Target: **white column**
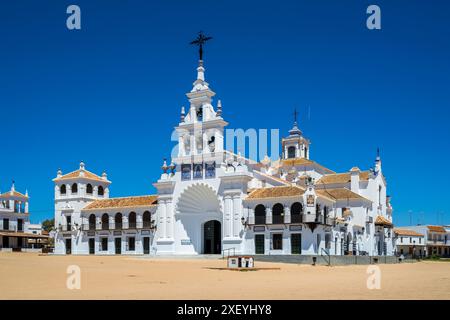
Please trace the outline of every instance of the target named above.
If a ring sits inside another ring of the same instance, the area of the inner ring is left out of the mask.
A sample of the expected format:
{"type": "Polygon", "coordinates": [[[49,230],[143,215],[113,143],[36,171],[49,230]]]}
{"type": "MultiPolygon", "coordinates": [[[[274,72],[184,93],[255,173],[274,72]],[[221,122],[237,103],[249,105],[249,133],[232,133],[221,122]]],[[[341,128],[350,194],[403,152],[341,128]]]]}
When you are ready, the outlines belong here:
{"type": "Polygon", "coordinates": [[[165,202],[163,201],[161,201],[159,207],[160,212],[159,213],[159,229],[161,230],[160,237],[161,238],[165,239],[166,237],[166,209],[165,202]]]}
{"type": "Polygon", "coordinates": [[[191,134],[190,137],[190,145],[191,155],[195,155],[197,153],[197,149],[196,142],[195,134],[191,134]]]}
{"type": "Polygon", "coordinates": [[[268,224],[272,224],[272,207],[267,207],[266,210],[266,223],[268,224]]]}
{"type": "Polygon", "coordinates": [[[225,195],[224,198],[224,210],[225,214],[224,225],[224,233],[225,237],[231,237],[232,233],[232,200],[230,195],[225,195]]]}
{"type": "Polygon", "coordinates": [[[254,209],[252,208],[248,208],[248,219],[250,224],[254,224],[255,220],[255,218],[254,209]]]}
{"type": "Polygon", "coordinates": [[[233,236],[237,238],[238,236],[239,238],[239,233],[242,225],[241,221],[240,221],[242,213],[241,212],[240,195],[237,195],[233,196],[233,214],[234,218],[233,223],[234,221],[233,228],[233,236]]]}
{"type": "Polygon", "coordinates": [[[178,154],[180,157],[185,155],[185,149],[184,140],[184,136],[180,134],[179,139],[179,150],[178,154]]]}
{"type": "Polygon", "coordinates": [[[170,199],[166,201],[166,211],[167,231],[167,237],[169,238],[173,238],[174,236],[174,218],[173,211],[172,200],[170,199]]]}
{"type": "Polygon", "coordinates": [[[219,152],[223,151],[224,147],[224,143],[223,132],[220,130],[215,130],[214,134],[215,138],[215,152],[219,152]]]}
{"type": "Polygon", "coordinates": [[[290,223],[291,221],[291,217],[290,206],[286,206],[288,205],[284,206],[284,223],[290,223]]]}
{"type": "Polygon", "coordinates": [[[203,142],[203,146],[202,153],[209,153],[208,139],[206,131],[205,130],[202,134],[203,142]]]}

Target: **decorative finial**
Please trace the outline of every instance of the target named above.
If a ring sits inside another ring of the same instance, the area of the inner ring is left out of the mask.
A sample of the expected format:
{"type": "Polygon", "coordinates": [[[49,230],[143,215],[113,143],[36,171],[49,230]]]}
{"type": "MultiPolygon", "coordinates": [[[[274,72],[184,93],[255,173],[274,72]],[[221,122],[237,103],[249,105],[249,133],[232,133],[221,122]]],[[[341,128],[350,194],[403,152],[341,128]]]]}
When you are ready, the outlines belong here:
{"type": "Polygon", "coordinates": [[[166,174],[168,169],[169,169],[167,165],[166,157],[165,159],[164,157],[163,166],[160,168],[162,169],[164,174],[166,174]]]}
{"type": "Polygon", "coordinates": [[[25,196],[28,197],[28,190],[26,188],[25,196]]]}
{"type": "Polygon", "coordinates": [[[207,41],[212,39],[212,37],[205,36],[202,31],[200,31],[197,37],[194,41],[190,42],[190,44],[199,46],[199,60],[202,61],[203,61],[203,46],[207,41]]]}
{"type": "Polygon", "coordinates": [[[85,162],[84,164],[83,159],[80,163],[80,170],[85,170],[85,162]]]}
{"type": "Polygon", "coordinates": [[[9,191],[14,192],[15,190],[15,182],[16,181],[12,180],[11,190],[9,191]]]}
{"type": "Polygon", "coordinates": [[[298,115],[296,108],[294,110],[294,123],[293,127],[289,132],[291,137],[292,136],[301,136],[302,134],[301,130],[298,127],[297,119],[298,115]]]}
{"type": "Polygon", "coordinates": [[[103,180],[107,180],[107,174],[105,169],[102,174],[102,176],[103,180]]]}
{"type": "Polygon", "coordinates": [[[181,114],[180,119],[181,117],[181,122],[184,122],[185,118],[185,108],[183,105],[181,109],[181,114]]]}
{"type": "Polygon", "coordinates": [[[217,111],[216,113],[217,117],[221,117],[222,113],[222,107],[221,100],[218,100],[217,107],[217,111]]]}
{"type": "Polygon", "coordinates": [[[173,175],[175,173],[176,165],[172,162],[174,161],[172,161],[169,167],[169,169],[173,175]]]}
{"type": "Polygon", "coordinates": [[[58,168],[57,175],[57,177],[61,177],[62,176],[62,172],[61,168],[58,168]]]}

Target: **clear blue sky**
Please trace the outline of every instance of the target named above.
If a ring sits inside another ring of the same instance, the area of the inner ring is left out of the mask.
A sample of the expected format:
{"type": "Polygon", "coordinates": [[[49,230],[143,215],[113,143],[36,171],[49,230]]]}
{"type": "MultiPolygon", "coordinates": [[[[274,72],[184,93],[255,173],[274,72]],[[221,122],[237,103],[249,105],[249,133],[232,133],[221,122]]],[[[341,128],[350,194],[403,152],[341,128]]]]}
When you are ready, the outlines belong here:
{"type": "Polygon", "coordinates": [[[4,192],[15,178],[18,191],[29,190],[32,222],[53,216],[53,179],[59,167],[66,173],[78,168],[79,160],[84,160],[89,170],[98,173],[106,169],[112,182],[111,197],[154,193],[152,183],[159,177],[162,157],[168,157],[173,146],[169,136],[179,119],[180,106],[188,104],[184,94],[192,88],[197,60],[196,49],[188,45],[200,29],[215,38],[205,48],[206,79],[223,103],[224,116],[232,128],[278,128],[285,134],[292,125],[292,111],[296,106],[300,113],[300,128],[312,141],[311,158],[336,171],[345,171],[356,165],[365,170],[373,165],[377,146],[381,148],[384,172],[388,180],[388,193],[392,195],[396,225],[409,224],[409,210],[413,211],[413,223],[450,223],[448,199],[449,182],[450,32],[448,1],[256,1],[86,1],[78,0],[68,1],[30,0],[26,1],[2,1],[0,5],[0,102],[1,118],[0,189],[4,192]],[[66,27],[66,7],[71,4],[80,5],[82,13],[82,31],[69,31],[66,27]],[[366,28],[366,7],[371,4],[380,5],[382,14],[382,30],[372,32],[366,28]]]}

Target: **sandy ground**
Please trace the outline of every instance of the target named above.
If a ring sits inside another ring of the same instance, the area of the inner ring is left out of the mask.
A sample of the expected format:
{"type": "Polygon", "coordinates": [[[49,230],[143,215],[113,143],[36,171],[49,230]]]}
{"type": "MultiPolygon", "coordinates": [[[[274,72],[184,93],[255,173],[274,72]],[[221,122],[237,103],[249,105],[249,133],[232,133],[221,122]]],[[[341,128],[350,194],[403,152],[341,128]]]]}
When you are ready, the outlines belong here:
{"type": "Polygon", "coordinates": [[[367,266],[343,266],[327,267],[256,262],[258,267],[275,267],[281,269],[244,272],[213,270],[207,268],[221,267],[225,266],[225,260],[199,259],[158,259],[118,256],[105,257],[93,256],[44,256],[28,253],[0,253],[0,299],[450,299],[450,262],[423,262],[411,264],[379,265],[381,272],[381,290],[367,290],[367,266]],[[78,265],[81,271],[81,290],[67,290],[67,268],[71,265],[78,265]]]}

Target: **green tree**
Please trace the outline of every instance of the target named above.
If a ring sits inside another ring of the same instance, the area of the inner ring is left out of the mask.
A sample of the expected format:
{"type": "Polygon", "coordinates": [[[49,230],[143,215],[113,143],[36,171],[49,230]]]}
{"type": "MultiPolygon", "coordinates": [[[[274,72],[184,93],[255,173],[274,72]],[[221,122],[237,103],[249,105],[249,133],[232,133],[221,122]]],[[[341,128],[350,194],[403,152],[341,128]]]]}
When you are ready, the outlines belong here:
{"type": "Polygon", "coordinates": [[[49,232],[54,229],[54,219],[48,219],[42,222],[42,229],[48,232],[49,232]]]}

